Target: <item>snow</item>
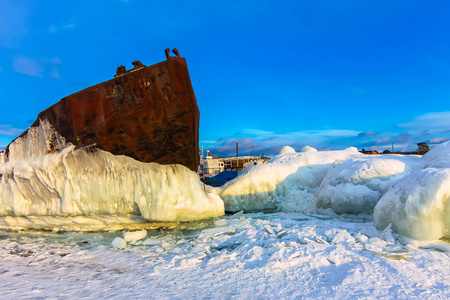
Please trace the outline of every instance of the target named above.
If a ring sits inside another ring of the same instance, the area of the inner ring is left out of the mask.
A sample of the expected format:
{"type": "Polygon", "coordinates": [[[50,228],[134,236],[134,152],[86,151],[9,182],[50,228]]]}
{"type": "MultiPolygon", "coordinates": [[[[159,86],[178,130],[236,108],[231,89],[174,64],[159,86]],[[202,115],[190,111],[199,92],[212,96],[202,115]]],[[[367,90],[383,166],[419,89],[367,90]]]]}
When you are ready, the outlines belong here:
{"type": "Polygon", "coordinates": [[[54,142],[62,140],[56,132],[51,132],[46,122],[41,122],[40,126],[32,130],[26,137],[18,139],[10,145],[9,161],[0,165],[0,215],[31,216],[121,215],[141,215],[145,220],[158,221],[185,221],[196,220],[219,216],[224,213],[224,202],[216,195],[214,189],[204,186],[196,173],[181,165],[161,165],[154,163],[142,163],[125,156],[116,156],[98,149],[90,150],[89,148],[77,149],[71,144],[65,144],[59,152],[55,150],[64,143],[54,142]]]}
{"type": "MultiPolygon", "coordinates": [[[[107,232],[90,234],[30,232],[14,233],[1,232],[0,247],[0,281],[9,283],[0,286],[1,296],[8,299],[41,298],[72,298],[103,299],[107,298],[134,299],[138,298],[179,299],[217,298],[258,299],[266,298],[275,299],[366,299],[371,298],[394,299],[446,299],[450,292],[450,246],[445,253],[427,245],[410,245],[394,233],[390,235],[375,229],[372,222],[349,220],[342,218],[325,218],[310,214],[263,213],[245,214],[240,213],[195,223],[190,227],[179,226],[172,229],[148,230],[148,238],[118,246],[110,245],[116,238],[121,239],[123,232],[107,232]]],[[[442,248],[450,244],[440,241],[442,248]]]]}

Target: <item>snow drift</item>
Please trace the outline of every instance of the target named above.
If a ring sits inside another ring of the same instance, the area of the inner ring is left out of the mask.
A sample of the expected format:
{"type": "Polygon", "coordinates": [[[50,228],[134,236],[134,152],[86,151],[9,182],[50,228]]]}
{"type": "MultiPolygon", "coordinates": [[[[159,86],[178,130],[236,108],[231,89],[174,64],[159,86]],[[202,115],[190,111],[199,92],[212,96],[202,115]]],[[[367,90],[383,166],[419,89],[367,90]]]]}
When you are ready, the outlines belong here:
{"type": "Polygon", "coordinates": [[[154,163],[142,163],[125,156],[116,156],[98,149],[76,149],[72,144],[68,144],[44,121],[40,126],[23,138],[16,139],[10,147],[9,160],[0,165],[0,215],[28,216],[33,215],[90,215],[115,214],[119,215],[138,214],[147,220],[160,221],[187,221],[219,216],[224,213],[223,201],[216,195],[213,189],[204,187],[196,173],[181,165],[161,165],[154,163]]]}

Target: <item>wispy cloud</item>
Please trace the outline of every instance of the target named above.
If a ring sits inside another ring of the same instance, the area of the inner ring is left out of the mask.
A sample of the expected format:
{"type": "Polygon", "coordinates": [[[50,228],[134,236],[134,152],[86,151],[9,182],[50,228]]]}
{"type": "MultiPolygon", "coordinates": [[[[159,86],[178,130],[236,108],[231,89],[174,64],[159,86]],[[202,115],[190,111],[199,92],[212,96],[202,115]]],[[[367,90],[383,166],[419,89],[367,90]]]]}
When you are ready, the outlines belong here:
{"type": "Polygon", "coordinates": [[[429,140],[429,143],[432,144],[439,144],[447,141],[450,140],[450,138],[448,137],[444,137],[440,138],[434,138],[429,140]]]}
{"type": "Polygon", "coordinates": [[[377,135],[377,133],[372,131],[363,131],[365,132],[360,132],[358,135],[358,137],[362,137],[373,136],[377,135]]]}
{"type": "Polygon", "coordinates": [[[61,79],[60,72],[59,74],[59,69],[56,67],[61,64],[62,64],[62,60],[61,59],[56,57],[49,60],[50,64],[50,77],[54,79],[61,79]]]}
{"type": "Polygon", "coordinates": [[[422,132],[426,133],[446,131],[450,128],[450,110],[445,112],[434,112],[425,114],[417,117],[410,122],[399,124],[399,127],[407,130],[413,132],[422,132]]]}
{"type": "Polygon", "coordinates": [[[34,59],[22,56],[16,56],[13,60],[13,70],[16,72],[35,77],[43,78],[44,67],[43,64],[36,59],[34,59]]]}
{"type": "Polygon", "coordinates": [[[267,131],[255,129],[243,129],[242,134],[255,137],[262,138],[275,137],[278,139],[286,139],[286,140],[303,138],[318,137],[349,137],[356,136],[360,133],[359,131],[349,130],[332,129],[322,130],[312,130],[300,131],[284,133],[276,133],[271,131],[267,131]]]}
{"type": "Polygon", "coordinates": [[[3,70],[1,66],[0,67],[0,72],[4,71],[3,70]]]}
{"type": "Polygon", "coordinates": [[[25,130],[21,129],[15,128],[10,125],[0,125],[0,135],[15,136],[20,134],[25,130]]]}
{"type": "Polygon", "coordinates": [[[59,71],[58,66],[62,64],[62,60],[56,57],[49,59],[39,59],[22,56],[15,56],[13,59],[13,70],[19,73],[34,77],[43,78],[46,73],[52,78],[57,79],[61,78],[59,71]]]}
{"type": "Polygon", "coordinates": [[[402,143],[408,143],[414,140],[414,138],[408,133],[403,133],[393,138],[387,137],[380,139],[375,140],[374,143],[375,145],[379,145],[383,146],[392,144],[393,143],[397,144],[402,143]]]}
{"type": "Polygon", "coordinates": [[[68,30],[73,29],[77,27],[75,20],[71,20],[67,22],[66,23],[57,25],[53,24],[51,24],[48,28],[48,32],[52,33],[56,33],[68,30]]]}
{"type": "Polygon", "coordinates": [[[236,153],[236,142],[239,143],[239,152],[245,154],[250,154],[252,150],[255,153],[266,153],[266,155],[272,155],[277,154],[280,149],[286,145],[292,146],[299,151],[303,146],[308,145],[325,149],[324,145],[334,144],[337,139],[348,138],[359,136],[360,132],[352,130],[329,129],[325,130],[312,130],[283,133],[274,133],[276,132],[257,129],[243,129],[239,134],[241,137],[234,135],[231,139],[227,136],[220,138],[214,143],[207,145],[208,149],[216,153],[226,156],[236,153]]]}
{"type": "Polygon", "coordinates": [[[398,125],[398,130],[391,132],[376,132],[371,130],[361,131],[342,129],[308,130],[284,133],[277,133],[272,131],[257,129],[243,129],[237,134],[231,137],[225,136],[213,142],[202,144],[214,153],[226,156],[235,154],[236,150],[236,142],[239,142],[239,153],[248,154],[252,151],[262,153],[263,151],[267,155],[273,155],[278,153],[282,146],[288,145],[299,151],[305,144],[321,150],[330,150],[343,149],[349,147],[354,146],[361,150],[362,148],[381,151],[388,149],[391,150],[393,144],[396,151],[409,152],[417,149],[417,143],[422,142],[426,142],[431,146],[441,143],[450,139],[450,112],[436,112],[425,114],[417,117],[409,122],[398,125]]]}

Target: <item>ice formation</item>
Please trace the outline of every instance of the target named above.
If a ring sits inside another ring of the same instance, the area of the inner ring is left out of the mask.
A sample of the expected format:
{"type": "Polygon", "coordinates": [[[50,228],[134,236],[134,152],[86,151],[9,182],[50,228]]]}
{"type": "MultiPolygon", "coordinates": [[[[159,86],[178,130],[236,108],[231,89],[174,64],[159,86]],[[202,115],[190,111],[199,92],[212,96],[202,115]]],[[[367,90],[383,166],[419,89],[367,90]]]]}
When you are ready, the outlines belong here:
{"type": "MultiPolygon", "coordinates": [[[[219,189],[220,198],[213,188],[202,185],[197,174],[180,165],[160,165],[153,163],[141,163],[125,156],[115,156],[102,150],[86,148],[77,149],[56,133],[47,122],[41,122],[40,126],[30,131],[28,135],[17,139],[11,144],[8,158],[2,153],[0,167],[0,216],[44,216],[138,215],[146,220],[161,221],[187,221],[219,216],[226,211],[252,211],[275,210],[285,212],[336,214],[374,214],[374,224],[379,229],[391,228],[405,236],[423,240],[450,236],[450,141],[438,146],[422,157],[394,155],[365,155],[352,148],[340,151],[318,151],[311,147],[305,147],[298,154],[291,147],[286,146],[266,164],[253,166],[219,189]]],[[[138,233],[133,233],[125,240],[133,240],[138,233]]]]}
{"type": "Polygon", "coordinates": [[[305,213],[318,212],[326,214],[374,214],[374,223],[378,229],[383,230],[391,224],[395,231],[405,236],[421,240],[437,239],[446,236],[450,236],[450,141],[437,147],[422,157],[418,156],[386,155],[364,155],[357,152],[356,148],[339,151],[288,153],[281,154],[271,159],[267,164],[255,166],[224,186],[219,194],[225,202],[225,211],[249,211],[276,210],[286,212],[301,212],[305,213]]]}
{"type": "Polygon", "coordinates": [[[147,220],[160,221],[187,221],[219,216],[224,213],[223,201],[216,195],[213,189],[204,187],[196,173],[181,165],[161,165],[154,163],[142,163],[125,156],[116,156],[101,150],[77,149],[70,143],[65,145],[63,140],[42,121],[40,126],[26,136],[18,139],[10,145],[9,160],[0,165],[0,215],[26,216],[31,215],[89,215],[114,214],[121,215],[138,214],[147,220]]]}
{"type": "Polygon", "coordinates": [[[371,214],[375,206],[382,196],[396,181],[412,172],[412,166],[418,161],[417,157],[406,157],[390,155],[391,156],[369,156],[353,158],[337,163],[329,169],[319,188],[317,196],[317,206],[323,208],[332,208],[335,213],[359,214],[362,213],[371,214]]]}
{"type": "Polygon", "coordinates": [[[443,144],[437,146],[423,156],[421,160],[422,162],[422,166],[424,169],[427,168],[450,168],[450,141],[446,141],[448,142],[442,143],[443,144]]]}
{"type": "Polygon", "coordinates": [[[283,154],[292,153],[296,153],[296,152],[292,147],[288,146],[283,146],[279,153],[279,155],[283,154]]]}
{"type": "MultiPolygon", "coordinates": [[[[47,120],[40,120],[40,125],[36,127],[30,127],[27,134],[23,137],[18,137],[14,142],[9,145],[9,150],[8,159],[10,162],[41,157],[49,153],[60,151],[66,146],[65,138],[55,131],[47,120]]],[[[5,158],[4,162],[6,162],[5,158]]]]}
{"type": "Polygon", "coordinates": [[[141,240],[147,236],[147,230],[143,229],[143,230],[136,231],[126,232],[123,233],[123,238],[125,242],[129,242],[141,240]]]}
{"type": "Polygon", "coordinates": [[[353,148],[341,151],[308,152],[296,153],[285,153],[274,157],[267,164],[255,166],[245,173],[241,175],[234,180],[227,183],[222,189],[220,195],[225,203],[225,210],[230,211],[247,210],[245,211],[260,210],[279,210],[289,212],[311,212],[315,211],[316,201],[316,193],[325,175],[334,162],[352,157],[364,156],[353,148]]]}
{"type": "Polygon", "coordinates": [[[127,244],[125,240],[119,237],[117,237],[111,242],[111,246],[117,249],[121,249],[125,248],[127,244]]]}
{"type": "Polygon", "coordinates": [[[403,235],[417,239],[436,239],[445,236],[450,237],[450,143],[447,142],[438,146],[423,156],[420,163],[424,169],[416,171],[400,180],[390,189],[382,197],[375,208],[374,213],[374,222],[377,228],[381,230],[391,224],[396,231],[403,235]]]}
{"type": "Polygon", "coordinates": [[[317,152],[317,149],[314,148],[309,146],[304,146],[301,150],[300,152],[317,152]]]}

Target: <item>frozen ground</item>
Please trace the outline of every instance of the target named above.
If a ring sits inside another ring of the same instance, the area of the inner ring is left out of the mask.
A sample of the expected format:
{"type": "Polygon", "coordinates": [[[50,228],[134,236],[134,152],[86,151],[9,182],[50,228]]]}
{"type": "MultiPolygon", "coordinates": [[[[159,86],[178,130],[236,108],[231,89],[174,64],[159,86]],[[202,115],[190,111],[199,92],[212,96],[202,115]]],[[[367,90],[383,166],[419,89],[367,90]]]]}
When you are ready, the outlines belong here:
{"type": "Polygon", "coordinates": [[[123,249],[115,249],[110,243],[117,237],[131,238],[129,234],[124,237],[121,231],[90,234],[26,232],[14,233],[3,232],[0,241],[0,294],[3,299],[75,298],[102,299],[107,298],[130,299],[136,298],[163,299],[289,299],[297,298],[308,299],[332,298],[345,299],[395,298],[400,299],[447,299],[450,294],[450,244],[441,240],[426,244],[412,241],[408,244],[388,229],[383,232],[376,230],[370,217],[335,218],[310,214],[263,213],[251,214],[238,213],[232,216],[181,224],[177,227],[170,229],[149,230],[147,236],[141,232],[131,236],[141,240],[129,242],[123,249]]]}

